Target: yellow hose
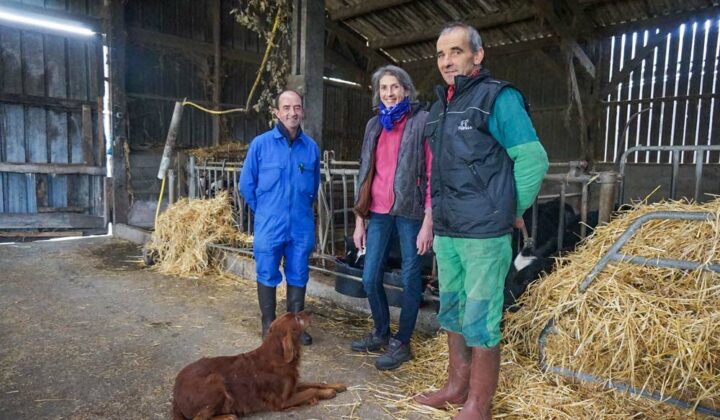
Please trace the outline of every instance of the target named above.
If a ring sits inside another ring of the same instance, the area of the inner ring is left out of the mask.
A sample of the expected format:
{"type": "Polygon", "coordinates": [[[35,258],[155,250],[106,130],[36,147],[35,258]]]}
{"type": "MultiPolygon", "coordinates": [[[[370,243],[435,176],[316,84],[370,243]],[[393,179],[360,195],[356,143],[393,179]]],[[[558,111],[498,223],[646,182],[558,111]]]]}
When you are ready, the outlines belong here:
{"type": "Polygon", "coordinates": [[[154,226],[156,226],[158,217],[160,212],[161,203],[164,193],[166,178],[167,177],[163,176],[161,184],[161,187],[159,195],[158,202],[156,208],[155,218],[154,222],[154,226]]]}
{"type": "Polygon", "coordinates": [[[183,106],[188,105],[213,115],[219,115],[237,112],[248,112],[252,98],[261,78],[262,72],[269,58],[269,56],[273,46],[273,42],[280,22],[280,10],[276,15],[270,37],[267,42],[266,50],[260,65],[258,69],[254,83],[250,91],[244,108],[238,108],[221,111],[211,110],[190,101],[184,100],[182,104],[183,106]]]}
{"type": "MultiPolygon", "coordinates": [[[[237,112],[248,112],[254,93],[260,81],[263,69],[267,63],[271,51],[273,46],[273,42],[280,22],[280,10],[278,10],[274,20],[274,22],[270,37],[267,42],[266,50],[260,65],[258,69],[254,83],[250,91],[247,99],[245,108],[238,108],[221,111],[213,110],[204,107],[185,99],[182,103],[183,106],[189,105],[207,113],[214,115],[219,115],[237,112]]],[[[164,193],[166,178],[167,177],[163,176],[155,214],[155,226],[160,212],[161,203],[164,193]]]]}

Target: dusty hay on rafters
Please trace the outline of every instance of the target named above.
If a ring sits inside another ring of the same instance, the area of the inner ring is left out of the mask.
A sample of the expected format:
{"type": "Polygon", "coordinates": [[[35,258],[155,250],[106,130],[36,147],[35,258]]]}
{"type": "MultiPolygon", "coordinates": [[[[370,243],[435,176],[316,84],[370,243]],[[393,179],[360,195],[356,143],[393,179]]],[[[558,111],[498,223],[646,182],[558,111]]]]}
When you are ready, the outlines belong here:
{"type": "Polygon", "coordinates": [[[211,252],[208,248],[208,244],[229,244],[234,245],[251,243],[253,237],[240,233],[234,221],[231,206],[226,192],[221,192],[215,198],[207,200],[193,200],[183,199],[168,207],[158,218],[155,229],[150,242],[146,249],[154,255],[155,268],[165,274],[188,276],[206,273],[213,268],[212,263],[211,252]]]}
{"type": "Polygon", "coordinates": [[[189,154],[201,160],[221,161],[223,160],[235,162],[243,162],[246,156],[249,145],[235,142],[230,142],[225,144],[209,147],[192,149],[188,151],[189,154]]]}
{"type": "MultiPolygon", "coordinates": [[[[557,333],[549,336],[546,354],[550,364],[624,382],[639,388],[720,409],[720,273],[655,268],[615,263],[603,270],[584,294],[578,292],[579,284],[614,242],[637,217],[652,211],[710,212],[715,216],[707,222],[657,220],[646,223],[621,251],[640,256],[682,259],[717,264],[720,260],[720,199],[699,205],[680,201],[638,206],[601,227],[573,253],[562,259],[554,273],[532,286],[520,300],[523,309],[506,316],[500,383],[494,402],[494,416],[502,418],[629,418],[634,417],[665,418],[695,417],[700,415],[648,399],[635,397],[552,374],[543,374],[538,367],[538,337],[548,319],[555,317],[557,333]]],[[[426,390],[440,388],[447,377],[447,340],[441,335],[435,339],[413,342],[415,359],[392,374],[402,385],[394,390],[377,389],[377,398],[399,415],[425,414],[435,418],[450,418],[456,410],[441,411],[412,404],[412,396],[426,390]]]]}

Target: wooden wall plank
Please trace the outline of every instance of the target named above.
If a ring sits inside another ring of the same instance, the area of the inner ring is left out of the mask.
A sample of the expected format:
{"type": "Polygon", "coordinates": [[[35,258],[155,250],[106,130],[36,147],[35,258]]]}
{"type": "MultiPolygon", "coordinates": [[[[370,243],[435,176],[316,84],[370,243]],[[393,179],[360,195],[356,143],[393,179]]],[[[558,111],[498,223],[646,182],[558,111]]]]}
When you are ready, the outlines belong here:
{"type": "Polygon", "coordinates": [[[208,29],[211,25],[207,18],[206,12],[208,8],[207,0],[195,0],[191,2],[193,22],[192,25],[192,38],[197,40],[204,41],[212,38],[208,36],[208,29]]]}
{"type": "Polygon", "coordinates": [[[6,211],[6,205],[5,198],[6,196],[5,191],[6,191],[8,187],[7,176],[9,174],[0,173],[0,213],[5,213],[6,211]]]}
{"type": "Polygon", "coordinates": [[[65,43],[65,38],[52,35],[44,35],[45,70],[46,74],[47,96],[59,98],[67,98],[67,93],[65,43]]]}
{"type": "Polygon", "coordinates": [[[25,126],[27,154],[27,162],[44,163],[48,162],[47,137],[46,112],[44,109],[37,107],[27,107],[26,111],[25,126]]]}
{"type": "Polygon", "coordinates": [[[22,93],[21,49],[21,39],[19,30],[0,26],[0,65],[2,69],[0,79],[3,83],[0,87],[0,92],[17,94],[22,93]]]}
{"type": "Polygon", "coordinates": [[[96,40],[91,41],[86,41],[85,46],[87,57],[87,61],[88,79],[87,83],[88,87],[88,100],[93,101],[102,96],[102,92],[104,88],[101,82],[103,80],[102,55],[102,44],[96,40]]]}
{"type": "MultiPolygon", "coordinates": [[[[69,114],[68,123],[68,135],[70,147],[70,162],[74,164],[84,164],[85,160],[82,137],[83,125],[81,113],[74,112],[69,114]]],[[[68,206],[87,208],[89,207],[89,175],[68,175],[68,206]]]]}
{"type": "Polygon", "coordinates": [[[177,35],[193,39],[193,34],[192,21],[193,17],[192,12],[191,3],[196,2],[189,0],[176,0],[175,3],[176,3],[177,17],[177,35]]]}
{"type": "Polygon", "coordinates": [[[86,14],[87,12],[87,1],[85,0],[68,0],[68,9],[71,13],[82,14],[86,14]]]}
{"type": "Polygon", "coordinates": [[[181,30],[177,25],[178,21],[178,17],[177,0],[165,0],[158,2],[162,5],[162,10],[160,26],[162,32],[167,34],[178,35],[181,30]]]}
{"type": "MultiPolygon", "coordinates": [[[[68,137],[67,114],[54,111],[48,111],[47,116],[47,134],[50,152],[50,162],[58,164],[68,163],[68,137]]],[[[49,183],[49,207],[67,207],[68,188],[66,175],[50,176],[49,183]]]]}
{"type": "Polygon", "coordinates": [[[44,0],[23,0],[22,2],[25,4],[33,6],[42,7],[44,7],[44,0]]]}
{"type": "Polygon", "coordinates": [[[64,11],[66,8],[66,1],[64,0],[45,0],[44,3],[44,7],[47,9],[64,11]]]}
{"type": "Polygon", "coordinates": [[[23,85],[25,94],[40,96],[45,96],[45,70],[43,58],[44,54],[43,41],[43,35],[26,31],[23,31],[21,35],[22,51],[22,59],[23,85]]]}
{"type": "Polygon", "coordinates": [[[151,30],[160,31],[161,29],[161,22],[163,11],[163,2],[159,1],[147,1],[142,3],[142,9],[141,20],[142,28],[151,30]]]}
{"type": "MultiPolygon", "coordinates": [[[[5,148],[4,155],[7,162],[25,162],[26,154],[24,123],[24,114],[23,107],[18,105],[0,105],[0,109],[2,109],[3,122],[2,126],[3,130],[3,137],[5,140],[5,148]]],[[[4,177],[7,184],[6,204],[4,210],[6,212],[12,212],[23,213],[27,212],[27,194],[26,177],[22,174],[9,173],[4,177]]]]}
{"type": "Polygon", "coordinates": [[[84,100],[95,100],[88,97],[88,76],[86,46],[83,40],[68,38],[67,43],[68,67],[68,95],[70,98],[84,100]]]}

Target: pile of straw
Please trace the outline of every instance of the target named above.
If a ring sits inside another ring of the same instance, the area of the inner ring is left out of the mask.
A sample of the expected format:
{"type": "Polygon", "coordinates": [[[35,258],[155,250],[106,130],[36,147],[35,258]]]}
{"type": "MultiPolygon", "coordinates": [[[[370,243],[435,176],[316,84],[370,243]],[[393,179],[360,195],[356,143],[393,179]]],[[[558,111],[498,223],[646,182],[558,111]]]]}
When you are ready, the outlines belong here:
{"type": "Polygon", "coordinates": [[[234,221],[232,210],[227,193],[223,191],[214,198],[207,200],[193,200],[183,199],[170,206],[158,217],[152,239],[146,249],[154,255],[155,266],[161,273],[183,276],[197,275],[206,272],[212,268],[208,247],[209,244],[234,244],[252,242],[251,238],[240,233],[234,221]]]}
{"type": "Polygon", "coordinates": [[[223,160],[237,162],[241,162],[245,159],[249,145],[233,142],[228,143],[210,147],[192,149],[188,151],[189,154],[201,160],[208,160],[221,161],[223,160]]]}
{"type": "MultiPolygon", "coordinates": [[[[677,418],[696,415],[656,401],[635,397],[552,374],[543,374],[538,367],[538,338],[548,319],[555,318],[557,333],[549,336],[546,357],[549,364],[592,374],[602,378],[626,383],[645,390],[720,409],[720,273],[653,268],[622,263],[612,263],[598,275],[585,293],[579,293],[578,286],[601,257],[637,217],[652,211],[707,211],[715,215],[712,221],[702,222],[657,220],[646,223],[621,251],[626,254],[716,263],[720,262],[720,198],[702,205],[683,202],[667,202],[639,206],[598,229],[577,251],[562,259],[554,273],[532,286],[520,300],[521,310],[506,317],[504,330],[505,338],[500,385],[494,401],[495,416],[526,418],[629,417],[677,418]]],[[[409,397],[425,390],[439,388],[446,379],[447,343],[441,334],[437,339],[414,344],[416,359],[395,373],[401,384],[400,393],[380,395],[388,405],[403,412],[419,412],[442,418],[453,414],[413,405],[409,397]]]]}

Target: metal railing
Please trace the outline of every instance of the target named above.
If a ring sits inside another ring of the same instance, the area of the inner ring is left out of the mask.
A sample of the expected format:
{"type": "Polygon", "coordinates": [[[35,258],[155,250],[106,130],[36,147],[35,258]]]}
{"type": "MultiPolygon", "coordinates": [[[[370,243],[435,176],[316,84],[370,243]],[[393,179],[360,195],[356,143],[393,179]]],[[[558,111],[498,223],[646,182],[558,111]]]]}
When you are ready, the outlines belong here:
{"type": "MultiPolygon", "coordinates": [[[[334,151],[324,151],[321,164],[321,181],[317,201],[317,255],[334,256],[344,251],[344,239],[352,234],[355,224],[353,207],[358,188],[359,161],[336,161],[334,151]]],[[[585,172],[587,165],[584,161],[550,163],[551,170],[562,170],[562,173],[547,173],[544,178],[544,185],[553,188],[559,188],[559,192],[538,196],[533,206],[531,230],[531,237],[536,238],[538,227],[538,203],[559,199],[558,230],[557,237],[558,249],[562,249],[566,219],[564,209],[567,202],[573,199],[579,199],[581,225],[579,234],[583,239],[587,234],[587,217],[589,209],[590,185],[600,185],[600,222],[609,220],[617,191],[617,173],[607,172],[591,174],[585,172]],[[573,191],[572,185],[579,186],[579,191],[573,191]]],[[[214,161],[204,160],[200,162],[195,157],[191,157],[189,163],[189,194],[191,198],[210,198],[223,189],[228,191],[231,197],[238,226],[241,232],[252,234],[253,217],[237,188],[237,182],[242,166],[242,162],[214,161]]]]}
{"type": "Polygon", "coordinates": [[[241,232],[249,234],[253,233],[253,216],[239,192],[238,181],[243,162],[203,160],[199,162],[196,157],[190,156],[189,163],[188,195],[192,199],[204,199],[211,198],[221,191],[227,191],[231,199],[236,222],[241,232]]]}
{"type": "Polygon", "coordinates": [[[326,255],[336,255],[338,243],[343,243],[345,237],[350,235],[350,228],[354,229],[355,219],[353,208],[358,187],[359,161],[343,161],[335,160],[335,151],[324,151],[321,169],[321,182],[318,206],[318,253],[326,255]],[[339,230],[337,223],[342,223],[339,230]]]}
{"type": "Polygon", "coordinates": [[[621,179],[620,193],[618,199],[620,204],[625,203],[625,173],[628,156],[633,153],[642,152],[670,152],[672,169],[670,179],[670,198],[674,200],[677,194],[677,176],[679,171],[680,159],[680,153],[685,152],[692,152],[697,154],[695,157],[695,175],[694,200],[699,202],[702,180],[702,176],[705,158],[705,154],[716,151],[720,151],[720,145],[713,145],[711,146],[637,146],[627,149],[621,156],[619,162],[619,171],[621,179]]]}
{"type": "MultiPolygon", "coordinates": [[[[639,217],[635,220],[609,249],[580,284],[579,292],[584,293],[599,273],[612,261],[616,262],[688,270],[702,269],[716,272],[720,272],[720,264],[704,263],[683,260],[656,258],[649,258],[625,254],[620,254],[620,250],[643,224],[650,220],[665,219],[680,220],[709,221],[714,220],[715,214],[704,212],[697,212],[693,213],[665,211],[648,213],[639,217]]],[[[547,322],[538,339],[539,343],[539,359],[541,369],[583,381],[602,385],[606,387],[672,404],[687,409],[693,409],[704,414],[720,417],[720,410],[690,403],[683,400],[665,396],[658,392],[651,392],[620,382],[602,378],[586,373],[556,366],[550,366],[546,360],[545,351],[548,335],[555,333],[556,318],[551,318],[547,322]]]]}

